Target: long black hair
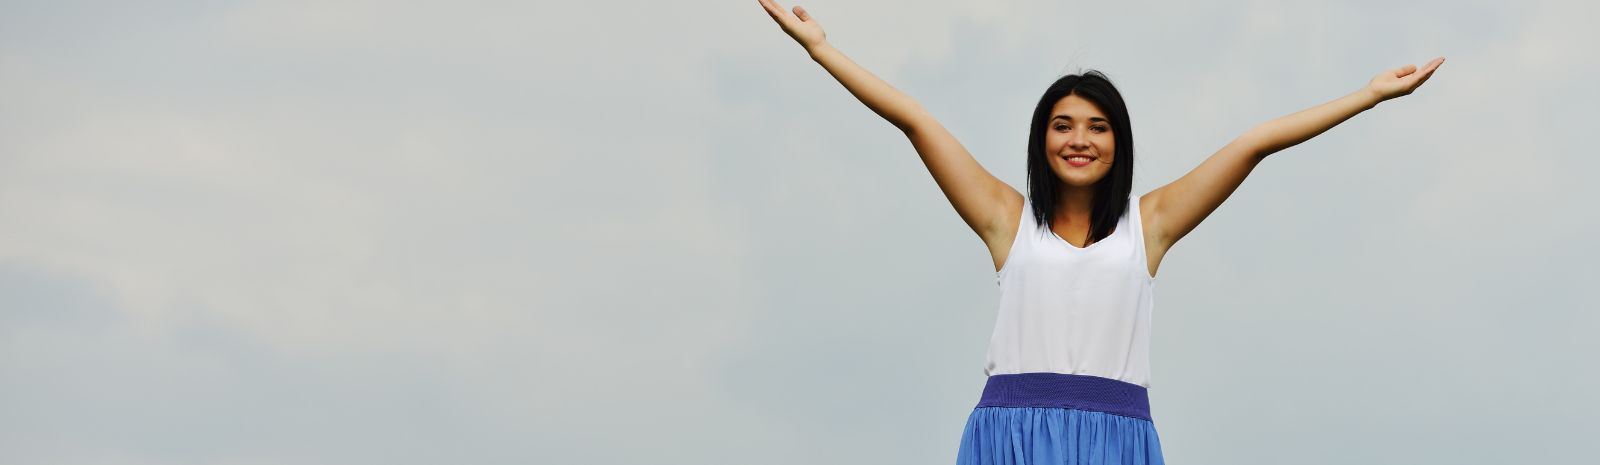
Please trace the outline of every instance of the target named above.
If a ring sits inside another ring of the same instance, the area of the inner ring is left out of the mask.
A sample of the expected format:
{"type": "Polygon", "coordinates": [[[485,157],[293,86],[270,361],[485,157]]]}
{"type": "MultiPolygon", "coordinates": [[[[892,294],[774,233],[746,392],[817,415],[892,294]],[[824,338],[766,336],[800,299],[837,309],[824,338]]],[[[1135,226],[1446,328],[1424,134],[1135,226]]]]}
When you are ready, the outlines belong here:
{"type": "Polygon", "coordinates": [[[1052,117],[1051,112],[1057,102],[1069,95],[1077,95],[1095,104],[1107,117],[1113,133],[1114,147],[1113,164],[1108,174],[1094,186],[1094,197],[1090,221],[1090,243],[1096,242],[1110,235],[1117,222],[1127,209],[1133,179],[1134,155],[1131,125],[1125,102],[1119,92],[1104,74],[1094,69],[1084,73],[1068,75],[1060,78],[1048,88],[1040,99],[1032,116],[1028,147],[1028,189],[1036,224],[1043,225],[1045,230],[1052,225],[1060,195],[1060,182],[1048,163],[1049,152],[1045,146],[1045,132],[1052,117]]]}

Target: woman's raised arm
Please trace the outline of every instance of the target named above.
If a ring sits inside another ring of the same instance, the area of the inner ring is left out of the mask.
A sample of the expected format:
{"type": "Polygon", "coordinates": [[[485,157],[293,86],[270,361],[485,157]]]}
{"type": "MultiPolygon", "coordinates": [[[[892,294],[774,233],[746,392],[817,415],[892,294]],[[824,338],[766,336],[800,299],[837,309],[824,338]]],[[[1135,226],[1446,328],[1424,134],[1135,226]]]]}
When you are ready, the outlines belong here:
{"type": "Polygon", "coordinates": [[[1339,99],[1259,125],[1242,136],[1246,147],[1257,152],[1263,157],[1300,143],[1322,133],[1361,112],[1374,107],[1383,101],[1409,94],[1427,80],[1444,61],[1442,56],[1430,61],[1419,73],[1416,66],[1410,65],[1382,72],[1371,80],[1363,89],[1339,99]]]}
{"type": "Polygon", "coordinates": [[[909,96],[898,90],[852,61],[827,42],[819,22],[802,7],[796,6],[792,15],[773,0],[759,0],[764,9],[779,23],[780,27],[807,51],[811,58],[822,66],[851,93],[873,111],[903,131],[908,129],[912,121],[921,111],[916,102],[909,96]]]}
{"type": "Polygon", "coordinates": [[[842,85],[861,102],[906,134],[941,189],[963,220],[994,250],[992,239],[1011,239],[1007,212],[1019,210],[1022,202],[1021,194],[985,170],[951,133],[910,96],[894,88],[848,58],[828,43],[819,23],[803,7],[795,6],[793,16],[773,0],[759,0],[769,15],[842,85]]]}
{"type": "Polygon", "coordinates": [[[1362,89],[1326,103],[1263,123],[1247,131],[1214,154],[1186,175],[1149,193],[1154,203],[1154,213],[1151,217],[1152,229],[1165,245],[1169,246],[1190,232],[1211,213],[1236,189],[1259,162],[1269,155],[1307,140],[1386,100],[1409,94],[1426,81],[1443,62],[1444,57],[1438,57],[1425,65],[1420,71],[1413,65],[1385,71],[1376,76],[1362,89]]]}

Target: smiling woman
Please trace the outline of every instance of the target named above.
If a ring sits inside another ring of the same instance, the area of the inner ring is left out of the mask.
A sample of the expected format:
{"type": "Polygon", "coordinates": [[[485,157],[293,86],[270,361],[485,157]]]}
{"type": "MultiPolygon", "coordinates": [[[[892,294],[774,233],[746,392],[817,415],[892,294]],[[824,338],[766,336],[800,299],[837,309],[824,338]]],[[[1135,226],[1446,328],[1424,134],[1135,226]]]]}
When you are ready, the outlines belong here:
{"type": "MultiPolygon", "coordinates": [[[[1049,225],[1049,229],[1080,247],[1103,239],[1111,234],[1115,223],[1128,208],[1127,198],[1132,188],[1134,160],[1133,132],[1128,111],[1119,91],[1103,73],[1091,70],[1086,73],[1061,77],[1045,90],[1032,114],[1028,152],[1029,199],[1035,207],[1023,214],[1032,215],[1038,224],[1049,225]],[[1074,156],[1092,161],[1079,166],[1069,160],[1074,156]]],[[[1021,208],[1021,200],[1017,199],[1009,208],[1021,208]]]]}
{"type": "Polygon", "coordinates": [[[1411,65],[1381,73],[1360,90],[1330,102],[1258,125],[1225,146],[1189,173],[1144,195],[1133,194],[1134,148],[1130,118],[1121,94],[1105,75],[1096,71],[1060,77],[1045,90],[1031,115],[1027,150],[1028,186],[1026,197],[985,170],[955,137],[914,100],[865,70],[827,43],[819,22],[798,5],[792,15],[773,0],[758,0],[771,17],[856,98],[905,134],[954,209],[991,250],[1001,298],[984,368],[986,386],[964,429],[957,464],[1162,464],[1164,460],[1149,406],[1151,331],[1156,271],[1167,250],[1219,206],[1266,156],[1306,140],[1383,101],[1411,93],[1444,62],[1441,56],[1420,70],[1411,65]]]}

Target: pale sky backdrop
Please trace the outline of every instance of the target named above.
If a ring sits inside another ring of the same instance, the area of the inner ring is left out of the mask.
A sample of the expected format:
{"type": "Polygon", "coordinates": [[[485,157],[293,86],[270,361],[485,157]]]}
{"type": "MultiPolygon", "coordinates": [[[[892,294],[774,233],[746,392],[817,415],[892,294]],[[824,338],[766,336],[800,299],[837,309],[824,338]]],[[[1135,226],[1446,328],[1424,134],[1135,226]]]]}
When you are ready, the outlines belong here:
{"type": "MultiPolygon", "coordinates": [[[[988,251],[951,208],[903,135],[849,95],[751,0],[668,2],[386,2],[371,0],[196,2],[46,1],[0,4],[0,462],[11,464],[951,464],[965,420],[978,399],[998,295],[988,251]]],[[[1165,455],[1171,464],[1583,463],[1600,428],[1596,207],[1597,9],[1593,2],[1069,2],[816,0],[806,4],[838,49],[926,106],[996,176],[1024,190],[1027,118],[1040,92],[1063,73],[1102,69],[1128,98],[1137,142],[1136,193],[1173,181],[1250,126],[1354,92],[1379,71],[1444,55],[1448,61],[1424,87],[1266,160],[1230,199],[1168,254],[1157,275],[1151,400],[1165,455]]]]}

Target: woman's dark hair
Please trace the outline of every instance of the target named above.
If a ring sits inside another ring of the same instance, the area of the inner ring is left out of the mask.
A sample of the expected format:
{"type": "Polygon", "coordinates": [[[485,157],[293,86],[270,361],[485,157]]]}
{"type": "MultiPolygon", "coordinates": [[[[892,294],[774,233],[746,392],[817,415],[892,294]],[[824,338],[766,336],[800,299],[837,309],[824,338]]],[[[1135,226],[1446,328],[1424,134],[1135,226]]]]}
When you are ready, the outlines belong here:
{"type": "Polygon", "coordinates": [[[1126,212],[1133,178],[1134,158],[1133,141],[1129,115],[1123,98],[1107,77],[1099,71],[1091,70],[1084,73],[1064,76],[1056,81],[1045,91],[1033,113],[1029,136],[1027,165],[1029,194],[1036,223],[1046,229],[1052,225],[1059,199],[1061,182],[1049,166],[1048,159],[1050,155],[1045,146],[1045,133],[1053,116],[1051,112],[1057,102],[1068,95],[1077,95],[1095,104],[1109,119],[1115,145],[1113,163],[1109,173],[1094,186],[1095,197],[1090,220],[1090,243],[1096,242],[1110,235],[1121,216],[1126,212]]]}

